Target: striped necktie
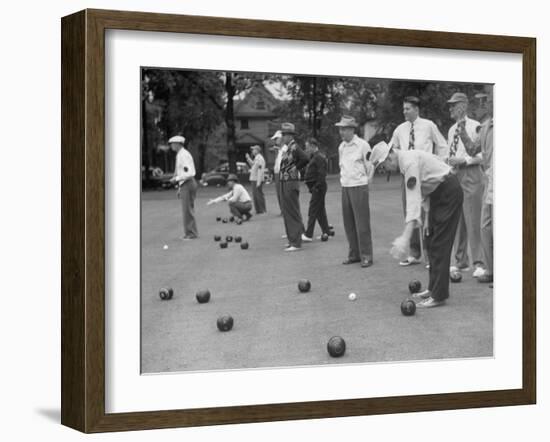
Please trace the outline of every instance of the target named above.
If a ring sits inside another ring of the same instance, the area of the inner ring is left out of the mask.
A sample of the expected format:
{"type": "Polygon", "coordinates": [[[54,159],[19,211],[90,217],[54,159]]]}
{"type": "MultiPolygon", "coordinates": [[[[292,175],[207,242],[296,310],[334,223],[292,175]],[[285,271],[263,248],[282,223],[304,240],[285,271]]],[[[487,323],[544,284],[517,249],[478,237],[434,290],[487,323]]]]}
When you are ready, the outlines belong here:
{"type": "Polygon", "coordinates": [[[450,151],[449,154],[451,157],[456,155],[457,151],[457,148],[460,137],[460,123],[457,123],[457,126],[455,130],[452,143],[450,147],[450,151]]]}
{"type": "Polygon", "coordinates": [[[414,150],[415,148],[415,140],[414,127],[414,123],[411,122],[411,128],[409,137],[409,141],[408,150],[414,150]]]}

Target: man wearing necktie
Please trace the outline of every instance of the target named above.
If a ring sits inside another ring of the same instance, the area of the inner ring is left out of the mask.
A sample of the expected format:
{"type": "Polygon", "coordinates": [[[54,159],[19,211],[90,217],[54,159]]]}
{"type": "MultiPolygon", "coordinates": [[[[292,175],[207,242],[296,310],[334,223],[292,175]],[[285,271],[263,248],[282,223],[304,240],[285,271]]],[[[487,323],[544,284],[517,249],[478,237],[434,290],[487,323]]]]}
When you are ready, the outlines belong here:
{"type": "Polygon", "coordinates": [[[473,152],[471,148],[478,142],[479,136],[478,132],[479,122],[467,117],[468,99],[465,93],[457,92],[448,100],[450,115],[456,122],[449,130],[448,134],[449,150],[448,164],[452,167],[452,171],[457,177],[463,190],[464,195],[463,208],[458,227],[454,248],[455,264],[451,269],[466,271],[470,269],[470,258],[474,267],[473,277],[477,277],[483,274],[483,257],[481,243],[481,217],[482,199],[484,187],[484,178],[481,164],[483,160],[481,152],[473,152]]]}
{"type": "MultiPolygon", "coordinates": [[[[448,146],[446,140],[439,130],[436,124],[430,120],[419,117],[420,107],[420,101],[417,97],[411,96],[406,96],[403,101],[403,113],[405,121],[396,128],[389,144],[390,147],[406,150],[420,150],[434,155],[442,160],[446,159],[448,155],[448,146]]],[[[411,255],[399,263],[402,267],[420,263],[420,258],[422,253],[421,244],[421,228],[415,228],[412,233],[410,247],[411,255]]],[[[406,206],[405,185],[402,180],[402,197],[403,209],[405,216],[407,210],[406,206]]],[[[421,216],[424,220],[425,214],[423,210],[421,216]]]]}

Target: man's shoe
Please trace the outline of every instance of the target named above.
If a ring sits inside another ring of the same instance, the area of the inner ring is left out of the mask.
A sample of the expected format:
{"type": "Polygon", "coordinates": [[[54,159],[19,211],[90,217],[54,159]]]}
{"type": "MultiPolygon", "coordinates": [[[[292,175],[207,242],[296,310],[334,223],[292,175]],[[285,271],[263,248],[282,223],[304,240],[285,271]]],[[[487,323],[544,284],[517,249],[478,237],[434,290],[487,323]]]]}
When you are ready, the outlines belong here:
{"type": "Polygon", "coordinates": [[[431,297],[431,291],[429,290],[425,290],[423,291],[418,293],[414,293],[412,296],[413,300],[418,303],[419,302],[421,302],[431,297]]]}
{"type": "Polygon", "coordinates": [[[474,278],[478,278],[485,274],[486,272],[486,270],[481,266],[476,266],[474,271],[472,275],[474,278]]]}
{"type": "Polygon", "coordinates": [[[342,262],[343,265],[347,265],[357,263],[361,262],[360,261],[360,259],[350,259],[348,258],[342,262]]]}
{"type": "Polygon", "coordinates": [[[373,265],[373,260],[363,260],[361,263],[361,267],[363,268],[367,268],[373,265]]]}
{"type": "Polygon", "coordinates": [[[290,246],[286,248],[283,250],[286,252],[292,252],[301,250],[301,248],[293,246],[290,246]]]}
{"type": "Polygon", "coordinates": [[[412,256],[409,256],[408,258],[400,262],[399,263],[400,266],[408,266],[418,264],[422,263],[421,262],[421,260],[412,256]]]}
{"type": "Polygon", "coordinates": [[[417,307],[420,308],[432,308],[444,305],[445,304],[445,300],[436,300],[430,296],[430,297],[421,302],[417,303],[417,307]]]}
{"type": "Polygon", "coordinates": [[[482,283],[493,283],[493,276],[494,275],[485,273],[476,279],[479,281],[477,282],[482,283]]]}
{"type": "Polygon", "coordinates": [[[302,241],[305,242],[312,242],[313,240],[313,239],[309,237],[304,234],[302,234],[301,237],[302,241]]]}
{"type": "Polygon", "coordinates": [[[180,239],[185,241],[197,239],[197,236],[194,236],[186,235],[180,238],[180,239]]]}

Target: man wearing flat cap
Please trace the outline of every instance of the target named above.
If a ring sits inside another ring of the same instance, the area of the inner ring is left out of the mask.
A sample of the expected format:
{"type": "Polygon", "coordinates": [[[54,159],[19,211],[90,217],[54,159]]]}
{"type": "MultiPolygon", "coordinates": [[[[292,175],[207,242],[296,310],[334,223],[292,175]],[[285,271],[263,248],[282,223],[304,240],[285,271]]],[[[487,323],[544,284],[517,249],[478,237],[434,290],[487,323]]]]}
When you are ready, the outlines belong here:
{"type": "MultiPolygon", "coordinates": [[[[414,96],[408,96],[403,99],[403,113],[405,121],[396,128],[389,144],[391,147],[406,150],[419,150],[433,154],[443,159],[448,158],[448,146],[447,141],[433,121],[419,117],[420,107],[420,99],[414,96]]],[[[420,258],[422,253],[421,246],[421,229],[415,229],[411,238],[410,251],[411,249],[411,256],[399,263],[402,267],[421,263],[420,258]]],[[[405,187],[403,181],[402,188],[403,209],[406,214],[405,199],[405,187]]]]}
{"type": "Polygon", "coordinates": [[[469,100],[465,93],[457,92],[448,100],[450,115],[456,122],[449,130],[448,135],[449,153],[448,162],[461,184],[464,194],[463,210],[460,218],[454,252],[455,260],[452,270],[459,270],[466,271],[470,269],[470,260],[474,267],[473,276],[478,278],[483,272],[483,256],[481,244],[481,213],[484,179],[481,164],[483,160],[480,152],[473,152],[479,136],[478,132],[479,122],[468,117],[467,113],[469,100]],[[469,247],[471,256],[467,253],[469,247]]]}
{"type": "Polygon", "coordinates": [[[309,159],[306,153],[298,145],[294,139],[295,132],[295,128],[294,124],[286,122],[281,125],[282,141],[287,147],[281,158],[279,174],[281,190],[281,200],[283,217],[288,244],[284,251],[291,252],[300,250],[302,243],[302,236],[304,229],[299,200],[300,178],[300,170],[307,165],[309,159]]]}
{"type": "Polygon", "coordinates": [[[230,174],[227,179],[227,185],[230,191],[227,193],[217,198],[209,200],[206,205],[209,205],[219,203],[224,201],[228,202],[229,209],[231,213],[237,220],[248,221],[252,216],[250,212],[252,209],[252,204],[250,196],[244,187],[239,183],[238,178],[235,174],[230,174]]]}
{"type": "Polygon", "coordinates": [[[265,173],[265,168],[266,164],[259,145],[255,145],[250,148],[252,155],[251,157],[247,152],[246,157],[247,161],[250,167],[250,181],[252,189],[253,200],[256,214],[262,214],[266,212],[266,207],[265,198],[263,190],[263,185],[265,173]]]}
{"type": "Polygon", "coordinates": [[[390,253],[397,259],[402,259],[410,254],[410,238],[415,228],[422,225],[421,206],[424,205],[426,213],[424,229],[429,231],[428,253],[430,257],[429,279],[428,290],[412,296],[419,308],[429,308],[443,305],[449,296],[450,263],[453,244],[462,208],[463,192],[455,174],[451,173],[451,167],[432,154],[419,150],[404,150],[391,148],[383,141],[373,147],[371,160],[374,167],[384,166],[384,170],[399,171],[404,176],[406,188],[406,214],[404,231],[394,242],[390,253]]]}
{"type": "Polygon", "coordinates": [[[181,239],[188,240],[197,239],[198,232],[194,214],[194,204],[198,186],[194,177],[196,173],[193,158],[189,151],[184,147],[185,137],[178,135],[170,138],[168,142],[172,150],[177,152],[176,159],[175,171],[171,181],[177,184],[177,197],[182,201],[183,223],[184,235],[181,239]]]}
{"type": "Polygon", "coordinates": [[[342,189],[342,208],[344,227],[349,246],[348,255],[343,264],[361,263],[361,267],[367,268],[373,264],[373,252],[370,221],[369,192],[368,184],[373,179],[374,169],[369,161],[371,149],[368,142],[358,137],[355,132],[358,125],[353,117],[343,116],[339,122],[335,124],[339,131],[342,141],[338,149],[339,153],[340,181],[342,189]]]}

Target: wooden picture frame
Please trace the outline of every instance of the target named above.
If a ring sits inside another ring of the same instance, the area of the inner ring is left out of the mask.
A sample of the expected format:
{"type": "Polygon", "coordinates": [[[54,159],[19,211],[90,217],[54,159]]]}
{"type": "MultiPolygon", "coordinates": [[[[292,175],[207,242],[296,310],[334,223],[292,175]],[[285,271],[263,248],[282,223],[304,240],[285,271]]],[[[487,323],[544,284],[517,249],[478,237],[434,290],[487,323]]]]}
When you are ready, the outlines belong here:
{"type": "Polygon", "coordinates": [[[98,10],[86,10],[62,18],[62,367],[62,424],[84,432],[98,432],[318,418],[529,404],[536,401],[536,40],[532,38],[316,24],[98,10]],[[106,29],[114,29],[316,41],[500,52],[521,54],[523,66],[523,333],[523,381],[520,389],[292,403],[196,409],[109,414],[105,412],[105,117],[105,33],[106,29]]]}

